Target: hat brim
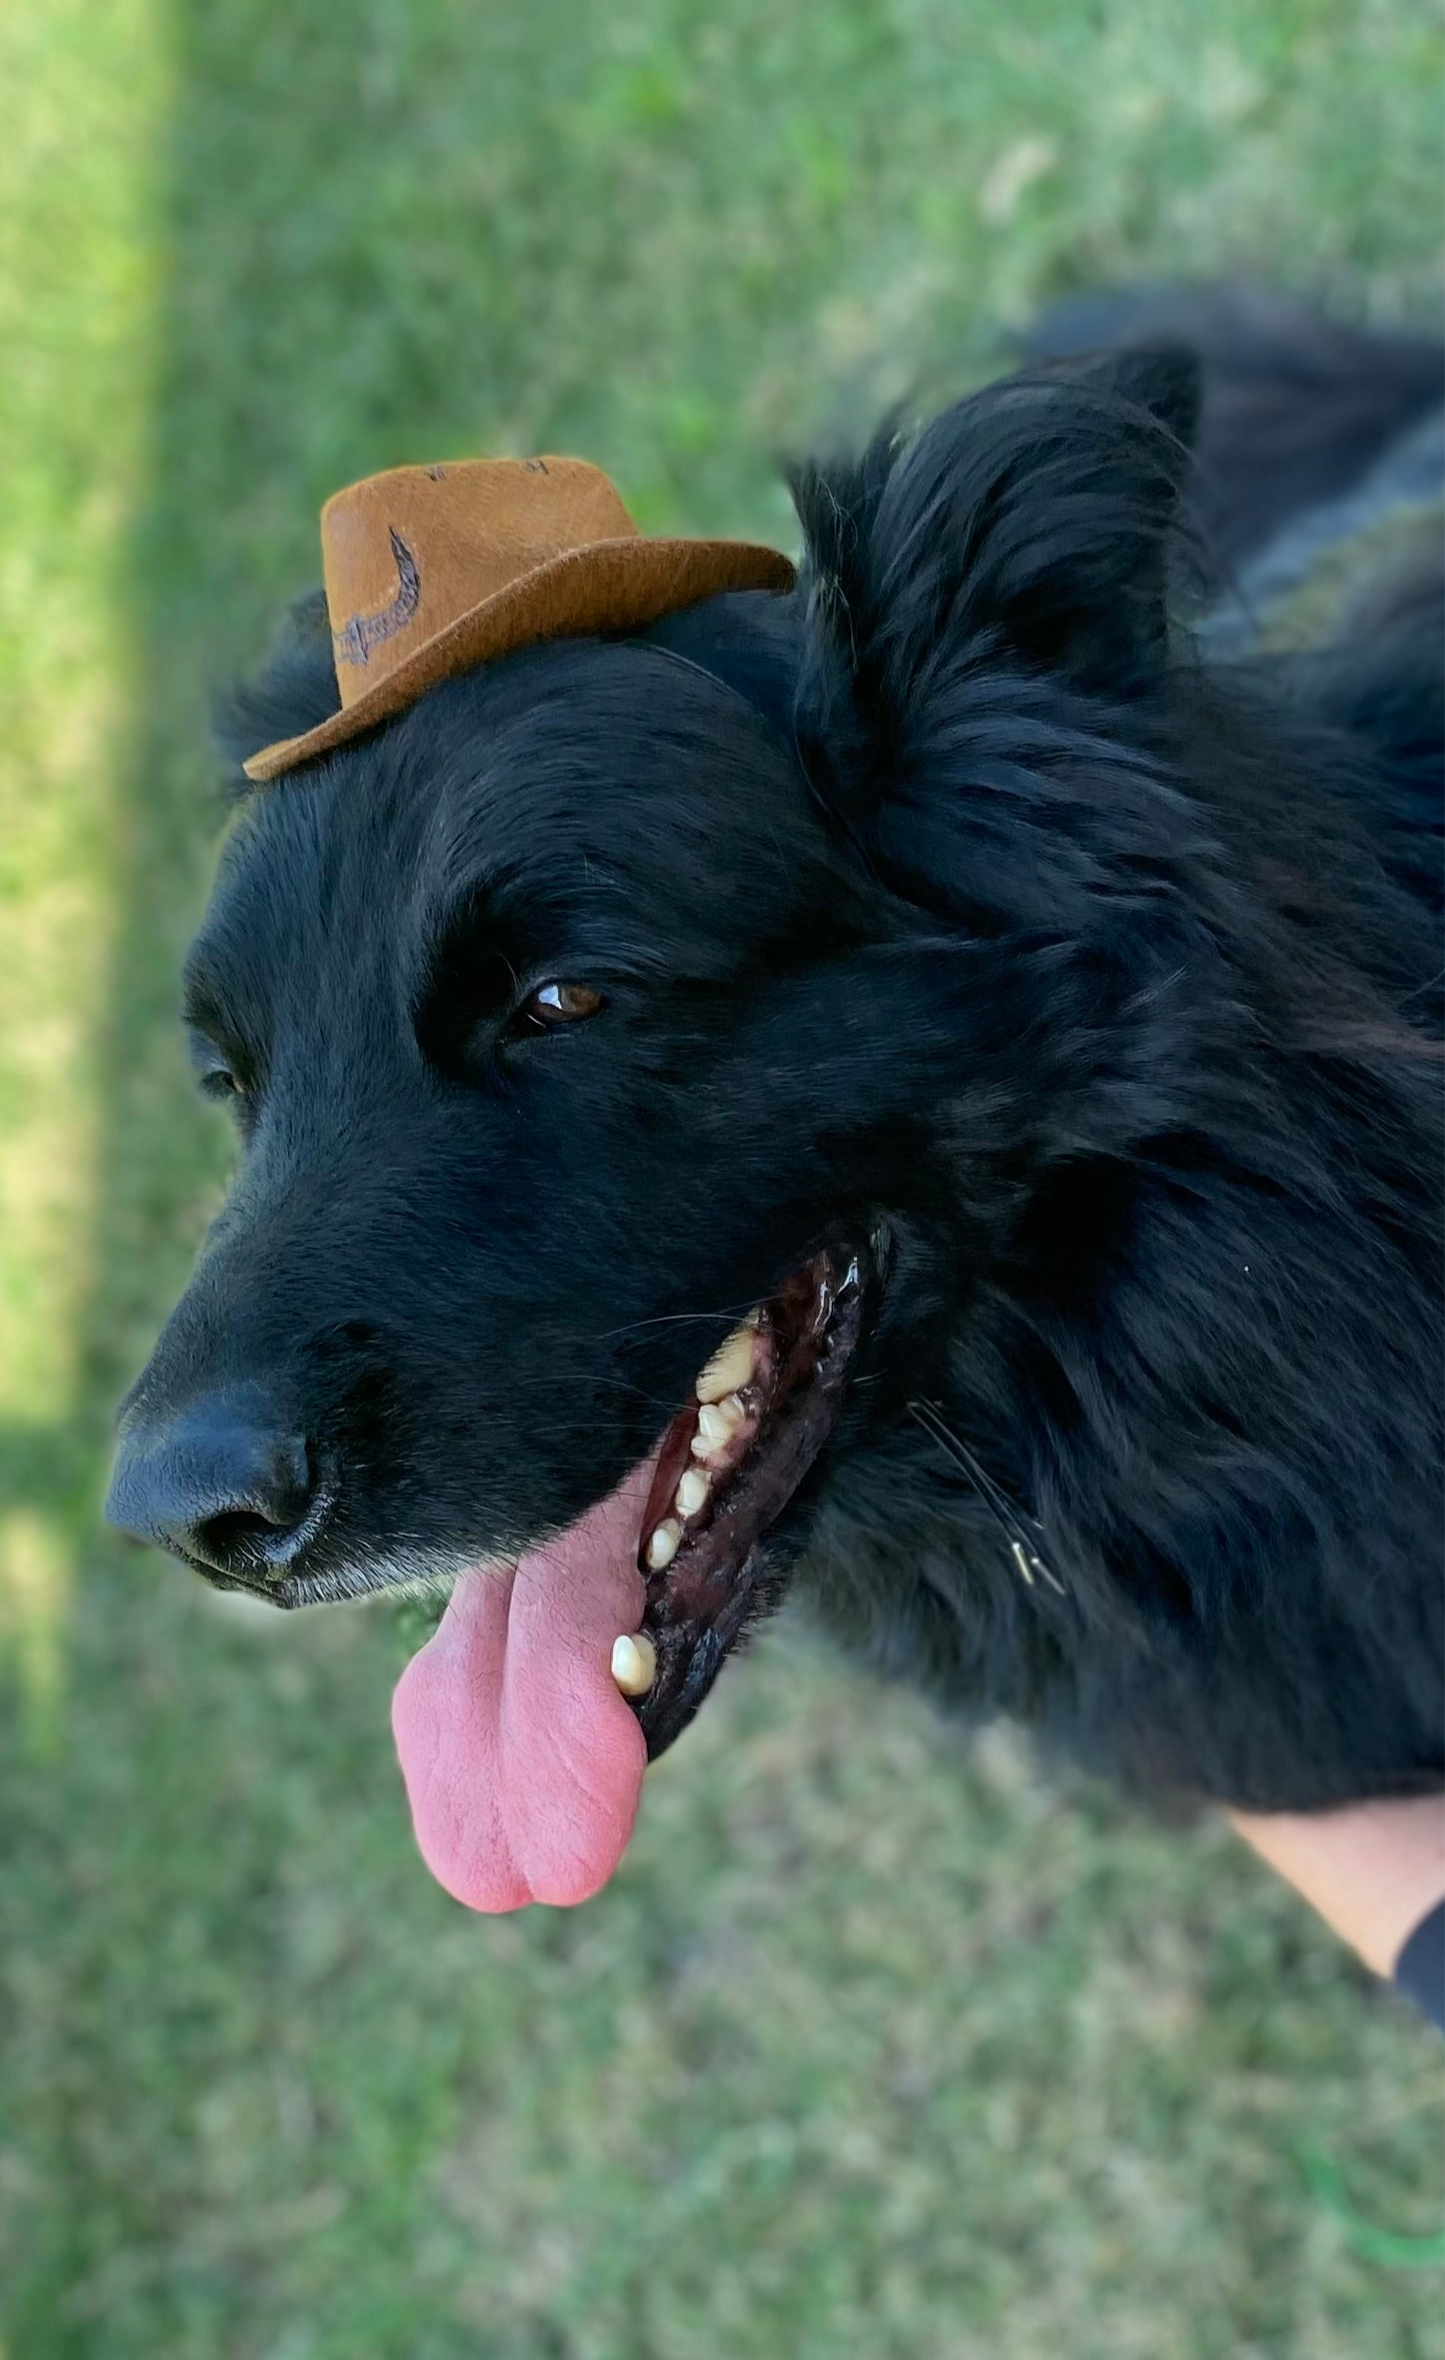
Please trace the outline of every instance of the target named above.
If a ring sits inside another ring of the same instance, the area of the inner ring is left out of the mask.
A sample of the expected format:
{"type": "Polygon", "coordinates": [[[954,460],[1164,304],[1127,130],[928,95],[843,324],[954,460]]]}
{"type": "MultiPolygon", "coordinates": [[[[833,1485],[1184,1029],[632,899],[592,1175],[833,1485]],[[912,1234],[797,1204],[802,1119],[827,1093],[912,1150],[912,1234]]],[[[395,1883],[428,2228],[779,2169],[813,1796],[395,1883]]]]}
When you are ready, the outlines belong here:
{"type": "Polygon", "coordinates": [[[309,732],[271,744],[243,763],[246,777],[263,784],[343,744],[398,713],[444,678],[531,645],[560,638],[642,629],[666,615],[721,593],[750,590],[786,591],[795,582],[795,567],[782,553],[748,542],[632,537],[589,544],[546,561],[457,618],[417,647],[381,680],[309,732]]]}

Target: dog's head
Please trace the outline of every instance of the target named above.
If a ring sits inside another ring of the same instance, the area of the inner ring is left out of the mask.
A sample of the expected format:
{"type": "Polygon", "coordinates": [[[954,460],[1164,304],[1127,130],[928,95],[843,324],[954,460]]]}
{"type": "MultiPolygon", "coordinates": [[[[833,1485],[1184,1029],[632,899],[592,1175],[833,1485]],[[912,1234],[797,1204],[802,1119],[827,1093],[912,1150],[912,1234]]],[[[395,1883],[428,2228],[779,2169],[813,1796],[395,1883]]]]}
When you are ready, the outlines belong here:
{"type": "MultiPolygon", "coordinates": [[[[1004,386],[959,407],[911,443],[887,434],[858,465],[799,478],[808,561],[797,593],[717,599],[634,640],[559,642],[441,684],[374,734],[242,801],[186,975],[186,1019],[202,1085],[238,1124],[238,1173],[189,1286],[126,1405],[109,1513],[222,1583],[292,1606],[494,1566],[535,1572],[527,1597],[499,1571],[488,1594],[556,1625],[559,1693],[528,1685],[532,1707],[588,1718],[581,1654],[643,1624],[659,1658],[639,1719],[654,1752],[687,1721],[740,1629],[777,1596],[821,1497],[858,1482],[999,1277],[1022,1208],[1052,1160],[1078,1151],[1123,1057],[1112,1025],[1153,954],[1120,950],[1119,907],[1147,911],[1178,850],[1178,815],[1144,747],[1166,701],[1166,565],[1191,388],[1184,363],[1004,386]]],[[[274,667],[232,719],[238,749],[313,725],[336,701],[327,634],[308,604],[274,667]]],[[[611,1743],[641,1753],[636,1723],[610,1687],[611,1743]]]]}

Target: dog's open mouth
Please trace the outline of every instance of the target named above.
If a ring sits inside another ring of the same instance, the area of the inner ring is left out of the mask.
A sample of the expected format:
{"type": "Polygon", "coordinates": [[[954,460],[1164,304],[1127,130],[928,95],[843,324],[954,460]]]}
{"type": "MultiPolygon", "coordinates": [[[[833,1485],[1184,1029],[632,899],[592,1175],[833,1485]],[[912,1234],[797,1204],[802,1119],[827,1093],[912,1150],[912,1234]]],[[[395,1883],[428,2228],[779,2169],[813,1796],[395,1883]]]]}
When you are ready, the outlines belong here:
{"type": "Polygon", "coordinates": [[[664,1437],[644,1514],[638,1561],[647,1583],[640,1647],[616,1665],[626,1685],[638,1687],[637,1712],[653,1760],[673,1742],[698,1710],[737,1635],[773,1603],[758,1543],[795,1495],[831,1431],[861,1329],[864,1290],[859,1256],[820,1251],[724,1341],[697,1379],[696,1399],[679,1414],[664,1437]]]}
{"type": "Polygon", "coordinates": [[[768,1569],[765,1537],[800,1491],[831,1433],[863,1331],[872,1258],[854,1248],[819,1250],[724,1339],[698,1376],[693,1396],[643,1465],[567,1531],[510,1565],[481,1568],[459,1581],[439,1630],[404,1671],[392,1715],[419,1843],[435,1875],[457,1897],[485,1911],[588,1898],[615,1869],[630,1835],[646,1763],[662,1754],[693,1718],[739,1635],[779,1602],[779,1581],[768,1569]]]}

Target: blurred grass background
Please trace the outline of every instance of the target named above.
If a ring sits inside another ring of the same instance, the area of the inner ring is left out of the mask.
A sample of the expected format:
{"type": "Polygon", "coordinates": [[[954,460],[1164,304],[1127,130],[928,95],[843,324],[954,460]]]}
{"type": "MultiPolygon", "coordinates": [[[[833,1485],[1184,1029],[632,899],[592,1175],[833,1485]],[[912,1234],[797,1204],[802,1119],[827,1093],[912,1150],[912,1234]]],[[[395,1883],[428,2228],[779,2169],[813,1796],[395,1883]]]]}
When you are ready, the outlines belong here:
{"type": "Polygon", "coordinates": [[[908,1699],[878,1695],[780,1629],[731,1677],[689,1741],[651,1778],[638,1842],[611,1891],[580,1913],[473,1921],[430,1886],[413,1854],[385,1725],[397,1645],[385,1612],[319,1615],[261,1629],[97,1530],[108,1416],[182,1276],[223,1174],[222,1126],[193,1104],[173,1017],[179,956],[200,906],[221,823],[206,791],[205,692],[254,655],[274,604],[313,576],[316,507],[337,483],[407,458],[570,447],[608,466],[646,525],[785,533],[771,457],[816,424],[930,372],[962,380],[1047,293],[1142,273],[1251,270],[1390,320],[1437,315],[1442,166],[1440,13],[1413,0],[837,0],[831,5],[624,0],[605,10],[434,0],[12,0],[0,23],[7,134],[0,150],[0,686],[0,1857],[0,2360],[634,2360],[892,2360],[1440,2360],[1441,2121],[1437,2051],[1219,1832],[1144,1829],[1104,1795],[1045,1790],[1006,1735],[964,1748],[908,1699]]]}

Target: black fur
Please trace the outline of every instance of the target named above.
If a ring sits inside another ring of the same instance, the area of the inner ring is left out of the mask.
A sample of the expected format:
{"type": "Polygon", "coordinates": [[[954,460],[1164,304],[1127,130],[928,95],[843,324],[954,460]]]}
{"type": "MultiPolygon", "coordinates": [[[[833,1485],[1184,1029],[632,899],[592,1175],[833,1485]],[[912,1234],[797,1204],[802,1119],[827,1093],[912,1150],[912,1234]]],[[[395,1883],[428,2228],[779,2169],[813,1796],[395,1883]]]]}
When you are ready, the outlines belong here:
{"type": "MultiPolygon", "coordinates": [[[[1417,570],[1341,645],[1287,659],[1207,661],[1172,608],[1199,598],[1201,534],[1233,560],[1255,544],[1236,344],[1173,300],[1109,331],[1201,350],[1208,495],[1190,470],[1201,368],[1180,349],[1035,370],[796,483],[808,559],[795,595],[720,600],[638,642],[553,645],[443,685],[378,733],[242,802],[187,981],[192,1027],[248,1090],[237,1184],[126,1415],[130,1451],[200,1397],[263,1398],[335,1476],[338,1502],[307,1563],[343,1593],[366,1569],[450,1567],[570,1522],[653,1443],[715,1336],[834,1226],[887,1229],[892,1275],[832,1448],[770,1544],[792,1590],[873,1661],[968,1711],[1004,1709],[1134,1786],[1298,1807],[1442,1778],[1442,1410],[1439,568],[1417,570]],[[596,985],[606,1013],[554,1037],[508,1037],[517,996],[549,976],[596,985]],[[1024,1583],[997,1518],[947,1453],[952,1432],[1029,1517],[1050,1578],[1024,1583]]],[[[1358,339],[1337,348],[1349,446],[1317,433],[1290,314],[1249,346],[1256,417],[1268,391],[1310,452],[1271,528],[1341,490],[1439,390],[1439,358],[1358,339]]],[[[305,610],[280,665],[229,717],[235,754],[312,723],[335,702],[325,637],[305,610]]]]}

